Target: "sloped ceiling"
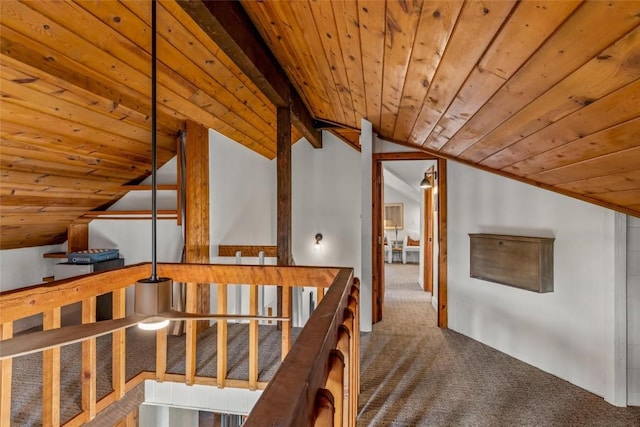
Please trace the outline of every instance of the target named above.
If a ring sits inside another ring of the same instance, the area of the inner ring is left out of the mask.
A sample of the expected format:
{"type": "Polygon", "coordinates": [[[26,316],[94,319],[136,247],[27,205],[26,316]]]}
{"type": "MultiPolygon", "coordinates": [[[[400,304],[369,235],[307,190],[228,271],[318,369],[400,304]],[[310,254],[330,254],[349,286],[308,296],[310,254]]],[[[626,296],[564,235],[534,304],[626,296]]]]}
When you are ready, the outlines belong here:
{"type": "MultiPolygon", "coordinates": [[[[356,147],[361,116],[373,122],[375,132],[383,138],[638,216],[640,212],[640,1],[484,1],[356,0],[332,1],[298,0],[294,1],[241,1],[242,7],[316,119],[338,126],[332,131],[356,147]]],[[[89,211],[109,206],[129,190],[125,185],[139,182],[150,173],[150,2],[141,1],[1,1],[0,6],[0,247],[4,249],[64,242],[67,225],[89,211]]],[[[176,153],[176,137],[188,119],[216,130],[268,158],[275,156],[275,105],[188,13],[187,1],[160,0],[159,4],[158,73],[159,164],[163,164],[176,153]]],[[[238,7],[236,2],[219,1],[206,5],[211,8],[238,7]]],[[[292,141],[301,135],[293,129],[292,141]]]]}
{"type": "Polygon", "coordinates": [[[355,1],[242,1],[243,6],[302,95],[315,116],[356,129],[362,116],[373,123],[374,131],[382,138],[404,144],[638,216],[640,207],[640,2],[636,1],[479,1],[363,0],[355,1]]]}

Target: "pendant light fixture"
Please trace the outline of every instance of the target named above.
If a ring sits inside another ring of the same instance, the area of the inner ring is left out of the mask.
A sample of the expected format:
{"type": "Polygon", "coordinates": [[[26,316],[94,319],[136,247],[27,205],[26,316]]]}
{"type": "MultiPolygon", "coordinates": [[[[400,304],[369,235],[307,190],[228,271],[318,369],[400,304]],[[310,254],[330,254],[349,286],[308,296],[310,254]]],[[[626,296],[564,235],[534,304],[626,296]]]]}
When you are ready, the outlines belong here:
{"type": "Polygon", "coordinates": [[[141,329],[150,330],[157,330],[167,326],[169,321],[162,317],[153,317],[171,310],[172,282],[171,278],[159,278],[157,274],[157,173],[157,114],[156,110],[157,96],[156,92],[157,76],[157,58],[156,35],[157,31],[156,14],[156,0],[151,0],[151,157],[152,163],[151,220],[152,231],[151,250],[151,277],[140,280],[135,284],[135,313],[151,316],[138,324],[141,329]]]}

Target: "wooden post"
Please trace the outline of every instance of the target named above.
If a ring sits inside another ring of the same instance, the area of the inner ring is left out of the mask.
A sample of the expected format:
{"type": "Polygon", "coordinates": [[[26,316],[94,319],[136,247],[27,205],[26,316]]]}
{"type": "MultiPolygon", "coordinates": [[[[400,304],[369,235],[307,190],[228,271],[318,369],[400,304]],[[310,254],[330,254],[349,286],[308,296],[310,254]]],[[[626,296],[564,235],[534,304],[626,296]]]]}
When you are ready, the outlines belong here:
{"type": "Polygon", "coordinates": [[[89,231],[88,222],[74,222],[69,225],[67,231],[68,242],[67,245],[67,252],[70,253],[75,251],[84,250],[88,249],[88,239],[89,231]]]}
{"type": "MultiPolygon", "coordinates": [[[[11,419],[11,407],[12,385],[12,359],[5,359],[0,361],[0,426],[9,426],[11,419]]],[[[0,339],[8,339],[13,337],[13,322],[9,322],[0,324],[0,339]]]]}
{"type": "MultiPolygon", "coordinates": [[[[290,322],[280,322],[282,326],[282,330],[281,343],[282,344],[281,355],[282,361],[286,357],[291,347],[291,320],[290,322]]],[[[292,288],[288,286],[284,287],[280,287],[277,289],[282,289],[282,316],[291,319],[292,317],[292,288]]]]}
{"type": "MultiPolygon", "coordinates": [[[[82,375],[81,379],[82,385],[82,408],[85,415],[85,421],[89,421],[95,418],[96,412],[96,338],[90,338],[82,342],[82,375]]],[[[82,301],[82,324],[94,323],[96,318],[96,298],[95,296],[82,301]]]]}
{"type": "MultiPolygon", "coordinates": [[[[192,121],[187,121],[186,126],[185,161],[185,170],[181,171],[185,178],[185,260],[189,263],[210,263],[209,177],[208,129],[192,121]]],[[[196,362],[196,339],[198,332],[209,327],[209,321],[185,321],[186,336],[185,341],[185,382],[192,385],[195,378],[196,362]]],[[[187,312],[198,313],[210,313],[210,301],[209,284],[187,283],[185,287],[186,295],[185,308],[187,312]]]]}
{"type": "MultiPolygon", "coordinates": [[[[126,330],[122,329],[114,332],[112,335],[112,383],[115,394],[117,400],[121,399],[125,395],[126,379],[126,330]]],[[[117,319],[125,317],[126,313],[126,288],[121,288],[113,291],[112,299],[113,319],[117,319]]]]}
{"type": "MultiPolygon", "coordinates": [[[[291,171],[291,128],[290,111],[288,107],[277,107],[277,114],[277,209],[277,264],[281,266],[291,265],[292,200],[291,171]]],[[[291,290],[285,291],[282,287],[278,287],[277,303],[279,316],[291,316],[291,290]],[[283,292],[289,292],[286,297],[283,292]]],[[[282,342],[283,352],[288,352],[291,330],[291,322],[279,322],[279,326],[282,330],[282,342]]]]}
{"type": "MultiPolygon", "coordinates": [[[[43,351],[43,372],[42,417],[43,425],[56,427],[60,425],[60,347],[57,347],[43,351]]],[[[61,308],[59,307],[43,313],[43,330],[59,328],[61,323],[61,308]]]]}
{"type": "MultiPolygon", "coordinates": [[[[209,208],[209,174],[208,129],[192,121],[187,121],[186,132],[185,157],[186,168],[183,172],[186,180],[185,199],[186,208],[185,229],[185,245],[186,249],[185,256],[187,263],[210,263],[210,231],[209,208]]],[[[189,289],[196,292],[195,302],[198,313],[210,313],[210,299],[209,284],[200,284],[189,289]]],[[[209,321],[198,321],[196,333],[209,327],[209,321]]]]}

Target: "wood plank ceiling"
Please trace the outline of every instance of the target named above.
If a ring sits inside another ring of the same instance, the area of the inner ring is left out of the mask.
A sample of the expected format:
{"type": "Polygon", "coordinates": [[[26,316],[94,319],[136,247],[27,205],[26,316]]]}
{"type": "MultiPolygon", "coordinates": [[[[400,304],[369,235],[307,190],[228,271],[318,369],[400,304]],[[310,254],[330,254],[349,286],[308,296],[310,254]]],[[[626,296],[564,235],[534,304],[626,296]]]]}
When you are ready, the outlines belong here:
{"type": "MultiPolygon", "coordinates": [[[[1,0],[0,5],[0,120],[0,195],[1,249],[59,243],[66,239],[67,225],[89,211],[109,205],[126,193],[125,184],[138,182],[150,174],[150,1],[92,1],[66,2],[1,0]]],[[[158,163],[162,165],[176,154],[176,139],[187,118],[212,128],[267,158],[275,157],[275,107],[200,28],[178,4],[172,1],[161,1],[158,6],[158,163]]],[[[292,141],[299,140],[300,133],[292,128],[292,141]]]]}
{"type": "Polygon", "coordinates": [[[420,0],[242,1],[242,5],[297,88],[315,117],[358,129],[361,116],[372,122],[375,132],[382,138],[415,147],[640,217],[640,1],[424,1],[420,0]]]}
{"type": "MultiPolygon", "coordinates": [[[[316,119],[344,127],[333,132],[356,146],[361,116],[369,120],[381,137],[640,217],[640,1],[503,1],[344,0],[242,1],[242,6],[316,119]]],[[[127,191],[122,185],[138,182],[149,174],[150,154],[150,7],[147,1],[94,1],[0,0],[0,249],[64,242],[67,225],[89,211],[110,205],[127,191]]],[[[209,36],[189,15],[187,1],[161,0],[159,4],[158,73],[159,164],[168,161],[176,152],[176,138],[187,118],[211,128],[268,158],[275,157],[275,106],[209,36]]],[[[206,6],[230,7],[229,2],[220,1],[206,6]]],[[[292,141],[301,135],[293,128],[292,141]]]]}

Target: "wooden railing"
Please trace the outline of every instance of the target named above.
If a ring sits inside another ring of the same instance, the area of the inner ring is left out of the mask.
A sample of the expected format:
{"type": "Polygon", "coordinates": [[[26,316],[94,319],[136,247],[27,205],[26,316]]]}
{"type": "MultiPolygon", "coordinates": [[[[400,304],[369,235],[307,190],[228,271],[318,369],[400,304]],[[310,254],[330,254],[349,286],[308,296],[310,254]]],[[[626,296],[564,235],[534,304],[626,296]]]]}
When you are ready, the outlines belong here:
{"type": "MultiPolygon", "coordinates": [[[[217,284],[219,301],[225,300],[227,284],[250,284],[250,315],[257,312],[257,290],[259,285],[281,286],[285,302],[290,299],[292,287],[311,286],[328,291],[291,349],[291,322],[283,322],[281,337],[283,362],[269,386],[258,380],[258,320],[251,320],[249,326],[249,374],[247,380],[227,379],[227,362],[226,321],[217,320],[218,340],[216,352],[218,363],[215,377],[196,376],[196,346],[195,327],[187,328],[185,343],[185,375],[167,373],[167,329],[156,332],[156,372],[145,371],[126,381],[125,330],[112,332],[112,392],[98,401],[96,394],[96,338],[82,341],[82,412],[64,425],[74,426],[83,424],[120,399],[146,379],[265,390],[255,409],[262,414],[266,404],[272,417],[278,415],[283,422],[269,425],[300,425],[300,418],[312,425],[325,414],[315,402],[322,402],[321,396],[330,396],[334,406],[327,410],[336,412],[334,425],[354,425],[359,387],[358,360],[358,288],[351,269],[293,267],[181,264],[159,264],[158,274],[187,284],[187,295],[200,284],[217,284]],[[287,393],[286,404],[280,403],[283,386],[287,393]],[[301,382],[294,386],[290,381],[301,382]]],[[[82,323],[95,323],[96,296],[112,292],[113,314],[114,319],[125,317],[125,289],[141,278],[150,277],[150,264],[140,264],[115,270],[47,283],[0,294],[0,339],[7,339],[13,336],[13,321],[37,314],[43,314],[43,329],[60,328],[61,306],[82,302],[82,323]]],[[[44,425],[60,425],[60,347],[43,351],[42,421],[44,425]]],[[[11,425],[12,358],[0,360],[0,425],[11,425]]],[[[259,415],[259,424],[250,416],[247,425],[263,425],[263,415],[259,415]]],[[[218,313],[224,314],[226,306],[220,303],[218,313]]],[[[285,309],[283,315],[290,318],[292,313],[285,309]]]]}

